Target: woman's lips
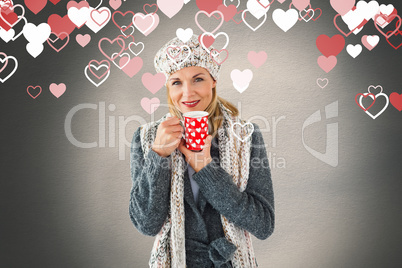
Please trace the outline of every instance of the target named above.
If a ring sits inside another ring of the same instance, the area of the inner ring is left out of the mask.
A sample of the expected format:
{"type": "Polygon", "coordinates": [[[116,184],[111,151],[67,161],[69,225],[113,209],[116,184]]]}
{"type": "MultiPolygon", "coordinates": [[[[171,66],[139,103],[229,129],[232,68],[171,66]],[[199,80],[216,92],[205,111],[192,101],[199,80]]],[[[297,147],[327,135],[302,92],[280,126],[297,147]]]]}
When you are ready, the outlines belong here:
{"type": "Polygon", "coordinates": [[[182,102],[185,106],[190,107],[195,107],[200,101],[199,99],[196,103],[192,104],[188,104],[184,102],[182,102]]]}

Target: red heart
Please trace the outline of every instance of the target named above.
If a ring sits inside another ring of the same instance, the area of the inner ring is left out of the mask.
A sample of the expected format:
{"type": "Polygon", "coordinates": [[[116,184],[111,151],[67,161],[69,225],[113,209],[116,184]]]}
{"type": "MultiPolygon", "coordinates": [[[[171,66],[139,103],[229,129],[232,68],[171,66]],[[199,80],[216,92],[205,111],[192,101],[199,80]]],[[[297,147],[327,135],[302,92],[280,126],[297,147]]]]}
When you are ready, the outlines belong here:
{"type": "Polygon", "coordinates": [[[345,41],[344,37],[339,34],[335,35],[330,38],[330,37],[324,34],[319,35],[316,40],[316,45],[318,49],[323,55],[327,57],[332,56],[330,55],[336,56],[342,51],[345,45],[345,41]]]}
{"type": "Polygon", "coordinates": [[[363,94],[362,93],[358,93],[355,97],[355,101],[359,107],[365,111],[366,111],[375,103],[375,99],[376,99],[374,94],[371,93],[367,93],[363,94]],[[362,107],[357,100],[357,98],[360,94],[361,95],[365,98],[369,96],[370,95],[372,95],[374,99],[373,100],[372,104],[367,108],[362,107]]]}
{"type": "Polygon", "coordinates": [[[213,11],[217,10],[218,6],[222,4],[222,0],[196,0],[196,4],[197,6],[200,10],[204,10],[209,13],[213,12],[213,11]]]}
{"type": "Polygon", "coordinates": [[[55,5],[61,1],[59,0],[48,0],[51,2],[55,5]]]}
{"type": "Polygon", "coordinates": [[[224,16],[224,20],[227,22],[233,18],[237,11],[237,9],[235,5],[232,5],[226,6],[222,4],[223,5],[218,6],[218,10],[222,12],[224,16]]]}
{"type": "Polygon", "coordinates": [[[123,29],[118,23],[116,23],[115,19],[115,15],[118,14],[119,14],[123,17],[125,17],[128,13],[133,15],[131,16],[135,17],[133,16],[135,15],[133,11],[128,11],[124,13],[123,13],[120,11],[115,11],[112,15],[112,20],[117,27],[122,31],[124,31],[124,29],[131,28],[129,27],[133,25],[133,21],[132,17],[130,20],[130,24],[123,29]]]}
{"type": "MultiPolygon", "coordinates": [[[[69,36],[76,27],[76,25],[68,18],[68,14],[63,17],[62,17],[57,14],[52,14],[48,19],[48,23],[51,28],[51,31],[57,34],[57,35],[63,32],[67,33],[69,36]]],[[[65,36],[64,36],[59,39],[64,40],[65,36]]]]}
{"type": "Polygon", "coordinates": [[[40,95],[42,91],[42,90],[41,86],[38,85],[34,87],[32,86],[28,86],[27,89],[27,93],[34,99],[40,95]],[[39,88],[39,92],[34,96],[30,93],[30,89],[35,90],[37,88],[39,88]]]}
{"type": "Polygon", "coordinates": [[[322,15],[322,11],[321,8],[318,8],[314,9],[314,14],[316,14],[316,11],[319,10],[320,11],[320,15],[318,17],[314,18],[311,19],[314,21],[315,21],[322,15]]]}
{"type": "Polygon", "coordinates": [[[32,11],[34,14],[38,14],[46,5],[47,4],[47,0],[24,0],[24,2],[28,9],[32,11]]]}
{"type": "Polygon", "coordinates": [[[13,27],[9,26],[12,25],[16,24],[19,19],[18,20],[18,15],[12,11],[13,12],[8,13],[8,14],[1,12],[0,23],[0,27],[7,31],[11,29],[13,27]],[[8,24],[4,21],[5,19],[8,23],[8,24]]]}
{"type": "MultiPolygon", "coordinates": [[[[396,46],[392,43],[391,42],[389,38],[386,38],[386,41],[396,50],[400,47],[402,46],[402,40],[400,37],[401,40],[399,40],[400,42],[400,44],[396,46]]],[[[399,31],[395,34],[393,35],[396,36],[399,34],[401,36],[402,36],[402,32],[400,31],[399,31]]],[[[389,31],[389,32],[386,33],[389,34],[393,31],[389,31]]]]}
{"type": "Polygon", "coordinates": [[[402,111],[402,94],[398,94],[397,92],[392,92],[389,97],[391,103],[397,110],[402,111]]]}
{"type": "Polygon", "coordinates": [[[204,34],[202,41],[201,38],[202,34],[200,35],[199,35],[198,39],[200,43],[203,43],[206,48],[208,48],[214,43],[215,39],[214,37],[206,34],[205,36],[204,34]]]}
{"type": "Polygon", "coordinates": [[[145,7],[147,6],[152,7],[152,6],[156,6],[156,10],[152,13],[152,15],[156,13],[158,11],[158,7],[157,4],[151,4],[153,5],[147,4],[146,3],[143,7],[144,12],[148,14],[150,14],[146,11],[145,7]]]}

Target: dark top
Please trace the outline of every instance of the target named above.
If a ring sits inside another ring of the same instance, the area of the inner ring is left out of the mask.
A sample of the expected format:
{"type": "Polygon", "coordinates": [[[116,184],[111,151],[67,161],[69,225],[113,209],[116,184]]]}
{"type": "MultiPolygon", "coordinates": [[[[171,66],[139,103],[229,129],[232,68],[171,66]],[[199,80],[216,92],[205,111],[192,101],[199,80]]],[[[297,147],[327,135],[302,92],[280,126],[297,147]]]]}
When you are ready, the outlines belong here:
{"type": "MultiPolygon", "coordinates": [[[[232,267],[230,260],[237,247],[225,238],[220,216],[220,213],[236,225],[245,229],[259,239],[266,239],[273,233],[275,220],[274,209],[274,197],[269,164],[263,138],[258,126],[254,123],[254,130],[252,137],[249,177],[246,189],[242,193],[233,182],[231,176],[220,166],[218,140],[217,136],[212,140],[211,153],[213,161],[192,176],[199,186],[198,204],[195,203],[188,174],[187,161],[185,166],[184,187],[186,265],[191,268],[218,267],[232,267]]],[[[129,214],[133,224],[143,235],[154,236],[158,234],[168,214],[170,204],[171,156],[161,157],[150,148],[148,155],[150,161],[145,161],[141,147],[140,127],[134,133],[131,146],[130,160],[132,184],[130,195],[129,214]]]]}

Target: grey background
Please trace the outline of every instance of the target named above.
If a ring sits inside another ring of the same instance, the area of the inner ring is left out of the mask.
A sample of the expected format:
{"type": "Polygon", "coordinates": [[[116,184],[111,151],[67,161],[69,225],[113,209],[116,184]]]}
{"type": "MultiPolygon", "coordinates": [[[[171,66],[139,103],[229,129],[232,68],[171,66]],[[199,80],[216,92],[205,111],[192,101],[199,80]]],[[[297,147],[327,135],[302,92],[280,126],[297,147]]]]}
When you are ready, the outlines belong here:
{"type": "MultiPolygon", "coordinates": [[[[264,134],[270,159],[275,197],[276,227],[272,236],[263,241],[252,238],[259,267],[400,267],[402,239],[401,157],[400,126],[402,114],[390,104],[383,114],[374,120],[364,113],[354,102],[355,94],[366,92],[369,85],[381,85],[388,96],[393,92],[401,93],[401,52],[390,47],[370,21],[359,34],[346,37],[346,43],[358,44],[363,34],[379,34],[381,39],[379,45],[371,52],[364,48],[355,60],[343,50],[338,56],[338,65],[328,75],[317,66],[316,59],[321,55],[314,42],[319,34],[331,36],[339,33],[331,22],[336,13],[327,1],[311,0],[312,8],[320,7],[324,14],[315,22],[299,22],[285,34],[272,20],[272,11],[277,8],[287,9],[290,1],[283,3],[273,2],[264,25],[254,33],[245,25],[226,21],[220,30],[230,35],[229,58],[223,65],[218,86],[219,95],[240,106],[242,118],[265,117],[271,125],[264,134]],[[339,123],[339,164],[335,168],[312,156],[302,145],[302,124],[314,111],[321,110],[322,117],[324,106],[338,100],[339,116],[310,126],[305,131],[306,144],[318,151],[325,152],[326,123],[339,123]],[[230,72],[234,69],[252,69],[254,76],[249,88],[241,94],[232,87],[230,72]],[[257,69],[246,59],[250,50],[268,52],[266,64],[257,69]],[[316,78],[329,78],[329,85],[323,90],[316,85],[316,78]],[[277,161],[286,161],[285,169],[273,166],[274,153],[277,161]],[[282,120],[277,124],[275,144],[272,124],[282,116],[282,120]]],[[[141,84],[141,75],[147,72],[154,73],[153,56],[162,45],[175,36],[176,29],[191,27],[195,34],[202,34],[193,21],[198,8],[193,0],[171,19],[158,10],[160,24],[150,35],[144,36],[136,29],[135,42],[144,41],[146,48],[140,55],[144,61],[143,69],[131,79],[112,64],[110,78],[97,89],[84,77],[84,68],[91,59],[104,60],[96,45],[101,37],[115,38],[120,32],[112,22],[95,35],[86,26],[73,31],[69,45],[58,54],[46,44],[44,52],[35,59],[25,51],[27,41],[22,37],[7,44],[0,40],[0,50],[19,59],[19,69],[5,84],[0,84],[2,116],[0,202],[0,266],[5,267],[146,267],[154,238],[140,234],[131,223],[128,213],[129,196],[131,185],[129,162],[129,145],[133,133],[142,122],[133,120],[140,117],[147,122],[159,118],[168,111],[166,107],[159,107],[152,118],[140,107],[141,97],[157,97],[166,105],[166,92],[164,87],[154,95],[141,84]],[[98,105],[98,110],[85,109],[74,114],[72,128],[75,138],[83,142],[99,142],[95,148],[77,148],[66,138],[64,123],[67,114],[74,106],[86,103],[98,105]],[[62,82],[67,85],[67,90],[58,100],[49,91],[49,84],[62,82]],[[81,48],[74,39],[77,33],[90,33],[93,39],[87,47],[81,48]],[[44,91],[35,101],[26,92],[27,85],[41,85],[44,91]],[[103,147],[99,140],[99,127],[106,127],[106,142],[103,147]],[[99,106],[106,105],[106,122],[99,119],[99,106]],[[113,130],[115,143],[110,145],[108,141],[113,130]],[[116,122],[109,133],[110,118],[116,122]],[[108,105],[116,105],[113,111],[108,110],[108,105]],[[119,118],[128,123],[118,125],[119,118]]],[[[66,0],[54,6],[51,2],[37,16],[27,10],[26,15],[29,22],[38,24],[54,13],[66,15],[66,0]]],[[[119,10],[141,12],[146,1],[125,1],[119,10]]],[[[402,6],[399,1],[378,2],[382,4],[392,4],[401,11],[402,6]]],[[[264,121],[252,120],[263,128],[264,121]]],[[[247,2],[243,0],[239,9],[244,9],[247,2]]],[[[251,24],[258,22],[248,15],[251,24]]]]}

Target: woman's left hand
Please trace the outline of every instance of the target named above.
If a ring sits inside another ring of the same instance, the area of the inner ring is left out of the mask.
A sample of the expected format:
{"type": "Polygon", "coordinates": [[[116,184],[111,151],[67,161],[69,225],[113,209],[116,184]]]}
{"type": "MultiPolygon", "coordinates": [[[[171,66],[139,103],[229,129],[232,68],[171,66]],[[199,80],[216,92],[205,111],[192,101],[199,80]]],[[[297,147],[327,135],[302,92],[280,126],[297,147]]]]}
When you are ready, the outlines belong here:
{"type": "Polygon", "coordinates": [[[210,152],[212,137],[211,135],[208,135],[205,140],[205,144],[202,151],[200,152],[194,152],[186,148],[184,139],[182,139],[178,147],[179,150],[184,154],[186,158],[186,163],[187,161],[196,173],[212,161],[211,157],[210,152]]]}

